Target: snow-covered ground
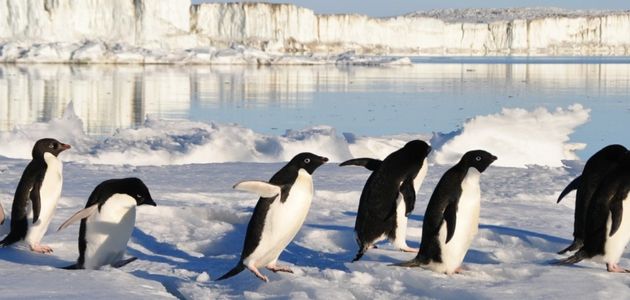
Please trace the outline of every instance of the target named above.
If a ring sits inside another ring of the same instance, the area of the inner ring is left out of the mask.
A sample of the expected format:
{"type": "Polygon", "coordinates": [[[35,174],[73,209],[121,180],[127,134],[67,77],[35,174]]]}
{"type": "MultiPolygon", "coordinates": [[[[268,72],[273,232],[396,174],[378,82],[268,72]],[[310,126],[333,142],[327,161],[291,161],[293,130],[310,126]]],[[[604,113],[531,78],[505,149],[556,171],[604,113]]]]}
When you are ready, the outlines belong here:
{"type": "MultiPolygon", "coordinates": [[[[421,269],[407,269],[387,266],[392,263],[410,259],[414,254],[398,252],[387,244],[369,251],[360,262],[349,263],[357,249],[352,232],[359,197],[368,172],[360,168],[342,168],[331,162],[314,173],[315,197],[305,225],[280,258],[283,263],[291,265],[296,274],[274,274],[265,270],[271,281],[265,284],[246,271],[226,281],[212,281],[231,268],[238,260],[247,223],[256,201],[255,196],[231,190],[233,183],[246,179],[268,179],[294,153],[307,150],[339,160],[354,156],[382,157],[411,138],[429,139],[429,135],[386,137],[338,137],[331,128],[324,127],[293,132],[281,137],[262,136],[249,129],[227,124],[173,123],[153,119],[140,128],[120,131],[117,135],[98,141],[83,135],[80,123],[69,111],[65,117],[47,124],[37,124],[2,134],[0,140],[0,201],[9,213],[14,190],[25,165],[32,141],[39,135],[55,136],[76,147],[60,156],[65,160],[63,196],[44,242],[56,250],[52,255],[31,254],[23,249],[0,248],[0,274],[3,299],[46,298],[182,298],[198,299],[261,298],[320,299],[395,299],[432,298],[448,299],[509,298],[559,298],[608,299],[625,298],[630,292],[630,276],[606,273],[603,264],[585,262],[573,267],[551,266],[549,262],[560,257],[554,253],[571,242],[573,201],[554,203],[560,190],[581,171],[583,161],[565,161],[565,167],[549,166],[545,161],[559,162],[563,157],[552,151],[537,166],[501,167],[501,159],[514,160],[505,153],[495,153],[500,159],[481,176],[482,202],[480,231],[465,259],[466,271],[461,275],[448,276],[421,269]],[[64,220],[83,207],[92,188],[103,180],[130,176],[142,177],[159,206],[139,208],[136,229],[129,244],[128,253],[140,259],[120,269],[106,268],[96,271],[67,271],[56,268],[73,263],[77,256],[77,224],[60,232],[54,231],[64,220]],[[258,144],[263,154],[247,151],[258,144]]],[[[467,130],[477,135],[484,121],[488,132],[510,120],[522,120],[537,131],[536,119],[550,129],[560,128],[553,139],[520,134],[518,125],[504,128],[516,137],[531,139],[536,148],[567,149],[572,129],[587,121],[589,110],[578,105],[555,112],[511,110],[470,120],[459,134],[441,135],[440,144],[434,137],[434,151],[427,178],[418,195],[418,202],[409,222],[409,239],[411,246],[417,246],[420,239],[423,213],[431,193],[440,177],[450,164],[436,164],[435,159],[443,145],[456,142],[458,137],[468,143],[467,130]]],[[[484,138],[478,148],[491,148],[493,141],[484,138]]],[[[8,233],[8,222],[0,228],[1,235],[8,233]]],[[[622,258],[621,265],[630,266],[630,259],[622,258]]],[[[472,147],[464,142],[461,147],[472,147]]]]}

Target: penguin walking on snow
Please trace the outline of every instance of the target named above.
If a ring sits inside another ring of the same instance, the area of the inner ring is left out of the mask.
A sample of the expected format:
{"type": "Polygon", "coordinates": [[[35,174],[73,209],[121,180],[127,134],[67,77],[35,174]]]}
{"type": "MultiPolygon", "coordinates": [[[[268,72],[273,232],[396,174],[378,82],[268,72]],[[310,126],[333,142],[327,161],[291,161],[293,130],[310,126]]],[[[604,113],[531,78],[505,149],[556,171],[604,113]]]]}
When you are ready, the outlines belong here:
{"type": "Polygon", "coordinates": [[[585,235],[586,225],[586,216],[591,200],[596,189],[604,177],[614,169],[623,155],[628,151],[623,145],[608,145],[600,150],[588,159],[584,167],[582,174],[574,179],[562,192],[557,200],[558,204],[571,190],[576,190],[576,196],[574,220],[573,242],[566,248],[557,253],[562,254],[568,251],[574,251],[582,247],[585,235]]]}
{"type": "Polygon", "coordinates": [[[594,258],[605,263],[609,272],[629,273],[630,270],[622,268],[617,265],[630,239],[630,201],[629,197],[630,187],[630,150],[623,155],[614,170],[604,177],[594,193],[586,215],[586,222],[584,244],[575,254],[563,260],[558,261],[557,264],[574,264],[584,259],[594,258]]]}
{"type": "Polygon", "coordinates": [[[274,272],[293,272],[289,267],[277,265],[277,261],[281,253],[293,239],[303,224],[308,213],[313,195],[313,184],[311,174],[329,159],[310,153],[300,153],[274,175],[268,182],[260,181],[244,181],[234,185],[235,189],[256,193],[260,196],[248,225],[241,257],[236,267],[216,280],[223,280],[236,275],[247,268],[261,280],[268,281],[267,276],[262,275],[258,268],[265,267],[274,272]]]}
{"type": "Polygon", "coordinates": [[[39,244],[46,232],[54,213],[61,194],[63,181],[62,170],[62,163],[58,156],[61,152],[71,148],[70,145],[64,144],[54,139],[47,138],[38,140],[35,144],[32,151],[32,160],[26,167],[18,184],[14,197],[11,214],[10,232],[0,243],[3,247],[10,245],[21,240],[25,240],[32,251],[40,253],[52,253],[52,248],[39,244]],[[32,223],[28,221],[30,216],[32,219],[32,223]]]}
{"type": "Polygon", "coordinates": [[[107,180],[99,184],[90,195],[85,208],[76,213],[61,225],[58,230],[65,228],[74,222],[81,220],[78,240],[79,256],[76,263],[64,269],[97,269],[102,266],[109,265],[116,267],[121,267],[135,260],[135,257],[122,261],[129,240],[135,225],[136,211],[136,206],[143,205],[157,206],[145,185],[139,178],[124,178],[107,180]]]}
{"type": "Polygon", "coordinates": [[[410,261],[398,264],[398,266],[411,267],[423,266],[440,273],[453,274],[461,271],[460,267],[474,237],[478,230],[481,192],[479,183],[480,175],[498,158],[483,150],[474,150],[466,153],[457,164],[448,170],[439,181],[429,201],[424,217],[420,249],[416,257],[410,261]]]}
{"type": "Polygon", "coordinates": [[[350,165],[357,165],[365,167],[373,172],[365,183],[361,196],[355,226],[356,239],[359,246],[358,252],[353,261],[359,260],[369,248],[373,247],[376,242],[386,238],[390,240],[394,246],[403,251],[410,252],[417,252],[418,250],[407,246],[406,240],[407,218],[415,206],[416,192],[420,187],[427,173],[428,166],[426,159],[432,149],[425,141],[415,140],[409,142],[402,148],[388,155],[383,161],[366,158],[353,159],[342,163],[341,166],[350,165]]]}

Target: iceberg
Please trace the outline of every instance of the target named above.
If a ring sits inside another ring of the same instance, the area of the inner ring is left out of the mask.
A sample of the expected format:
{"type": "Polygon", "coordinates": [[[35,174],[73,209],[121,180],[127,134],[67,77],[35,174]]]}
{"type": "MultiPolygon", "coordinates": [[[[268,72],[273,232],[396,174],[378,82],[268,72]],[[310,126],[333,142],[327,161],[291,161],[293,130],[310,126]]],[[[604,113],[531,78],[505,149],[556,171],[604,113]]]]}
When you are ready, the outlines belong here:
{"type": "MultiPolygon", "coordinates": [[[[190,0],[159,1],[155,0],[137,0],[133,1],[111,0],[78,1],[74,0],[8,0],[0,2],[0,62],[81,63],[178,63],[201,64],[390,64],[386,59],[366,59],[364,56],[479,55],[630,55],[630,11],[581,11],[547,8],[444,10],[412,13],[397,17],[377,18],[354,14],[319,15],[308,9],[288,4],[252,3],[212,3],[192,4],[190,0]],[[358,57],[348,62],[348,51],[358,57]]],[[[393,64],[408,64],[408,59],[393,64]]]]}

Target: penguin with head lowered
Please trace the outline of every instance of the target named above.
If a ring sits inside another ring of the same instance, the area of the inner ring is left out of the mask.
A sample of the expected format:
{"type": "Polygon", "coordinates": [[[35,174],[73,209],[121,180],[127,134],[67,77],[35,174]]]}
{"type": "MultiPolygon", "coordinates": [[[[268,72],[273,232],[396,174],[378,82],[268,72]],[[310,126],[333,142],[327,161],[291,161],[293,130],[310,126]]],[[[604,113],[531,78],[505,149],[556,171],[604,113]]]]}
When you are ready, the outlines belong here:
{"type": "Polygon", "coordinates": [[[483,150],[476,150],[465,153],[459,162],[445,173],[438,183],[429,201],[424,217],[420,249],[416,257],[410,261],[398,264],[398,266],[411,267],[423,266],[440,273],[452,274],[461,271],[460,267],[474,237],[478,230],[481,192],[479,182],[480,176],[497,157],[483,150]]]}
{"type": "Polygon", "coordinates": [[[373,247],[375,243],[387,237],[400,251],[415,252],[419,250],[408,247],[406,241],[407,217],[415,207],[416,192],[420,187],[427,173],[428,166],[426,159],[432,148],[426,142],[419,140],[414,140],[409,142],[402,148],[388,155],[383,161],[366,158],[353,159],[342,163],[341,166],[352,165],[364,166],[373,172],[367,180],[365,184],[360,198],[358,212],[355,225],[356,240],[360,248],[353,261],[359,260],[369,248],[373,247]]]}
{"type": "Polygon", "coordinates": [[[71,148],[71,146],[50,138],[37,140],[32,151],[32,160],[26,167],[18,184],[14,197],[11,214],[10,232],[0,243],[3,247],[25,239],[32,251],[42,253],[52,253],[52,248],[39,244],[46,232],[54,213],[61,194],[63,181],[62,170],[62,163],[58,156],[63,151],[71,148]]]}
{"type": "Polygon", "coordinates": [[[623,155],[628,151],[623,145],[614,145],[609,145],[601,149],[588,159],[584,167],[582,174],[574,179],[561,193],[557,201],[558,203],[569,193],[573,190],[576,190],[576,198],[574,220],[574,229],[573,233],[574,239],[571,245],[557,253],[562,254],[568,251],[574,251],[581,248],[584,242],[586,217],[591,200],[596,189],[605,176],[614,169],[623,155]]]}
{"type": "Polygon", "coordinates": [[[260,273],[259,268],[264,267],[274,272],[293,272],[289,267],[277,265],[277,261],[281,253],[293,239],[303,224],[309,210],[314,191],[311,174],[329,159],[310,153],[301,153],[293,157],[290,162],[273,175],[269,182],[259,181],[245,181],[235,184],[234,189],[252,192],[260,196],[248,225],[243,248],[240,259],[236,266],[217,280],[223,280],[236,275],[247,268],[261,280],[268,282],[268,278],[260,273]]]}
{"type": "Polygon", "coordinates": [[[139,178],[125,178],[123,179],[110,179],[99,184],[93,191],[89,197],[85,208],[76,213],[59,227],[59,231],[77,220],[81,220],[78,240],[79,256],[76,263],[64,269],[97,269],[102,266],[109,265],[120,267],[136,259],[135,257],[122,261],[129,240],[135,225],[136,207],[140,205],[146,205],[157,206],[152,198],[146,185],[139,178]]]}
{"type": "Polygon", "coordinates": [[[603,178],[593,195],[586,216],[584,244],[575,254],[556,263],[561,264],[574,264],[584,259],[592,258],[605,263],[609,272],[629,273],[630,270],[619,267],[618,263],[630,238],[630,201],[629,197],[630,187],[630,150],[623,155],[615,168],[603,178]]]}

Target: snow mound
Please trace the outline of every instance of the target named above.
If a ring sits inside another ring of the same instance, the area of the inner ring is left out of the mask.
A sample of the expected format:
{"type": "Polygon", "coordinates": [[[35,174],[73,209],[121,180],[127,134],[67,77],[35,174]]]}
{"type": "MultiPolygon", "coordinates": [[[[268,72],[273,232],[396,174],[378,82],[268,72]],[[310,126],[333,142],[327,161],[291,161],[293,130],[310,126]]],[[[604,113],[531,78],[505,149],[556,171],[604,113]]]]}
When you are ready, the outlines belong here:
{"type": "Polygon", "coordinates": [[[461,130],[447,134],[435,134],[431,144],[442,145],[435,155],[435,162],[442,164],[451,164],[457,162],[464,152],[475,149],[484,149],[498,156],[498,160],[493,164],[498,166],[515,167],[525,167],[529,165],[539,165],[555,167],[562,166],[562,160],[577,160],[578,158],[574,151],[584,149],[586,145],[581,143],[569,143],[570,135],[576,127],[586,123],[589,119],[590,110],[579,104],[575,104],[565,109],[557,108],[553,113],[544,108],[538,108],[531,111],[518,108],[503,108],[501,113],[484,116],[478,116],[466,121],[461,130]]]}

